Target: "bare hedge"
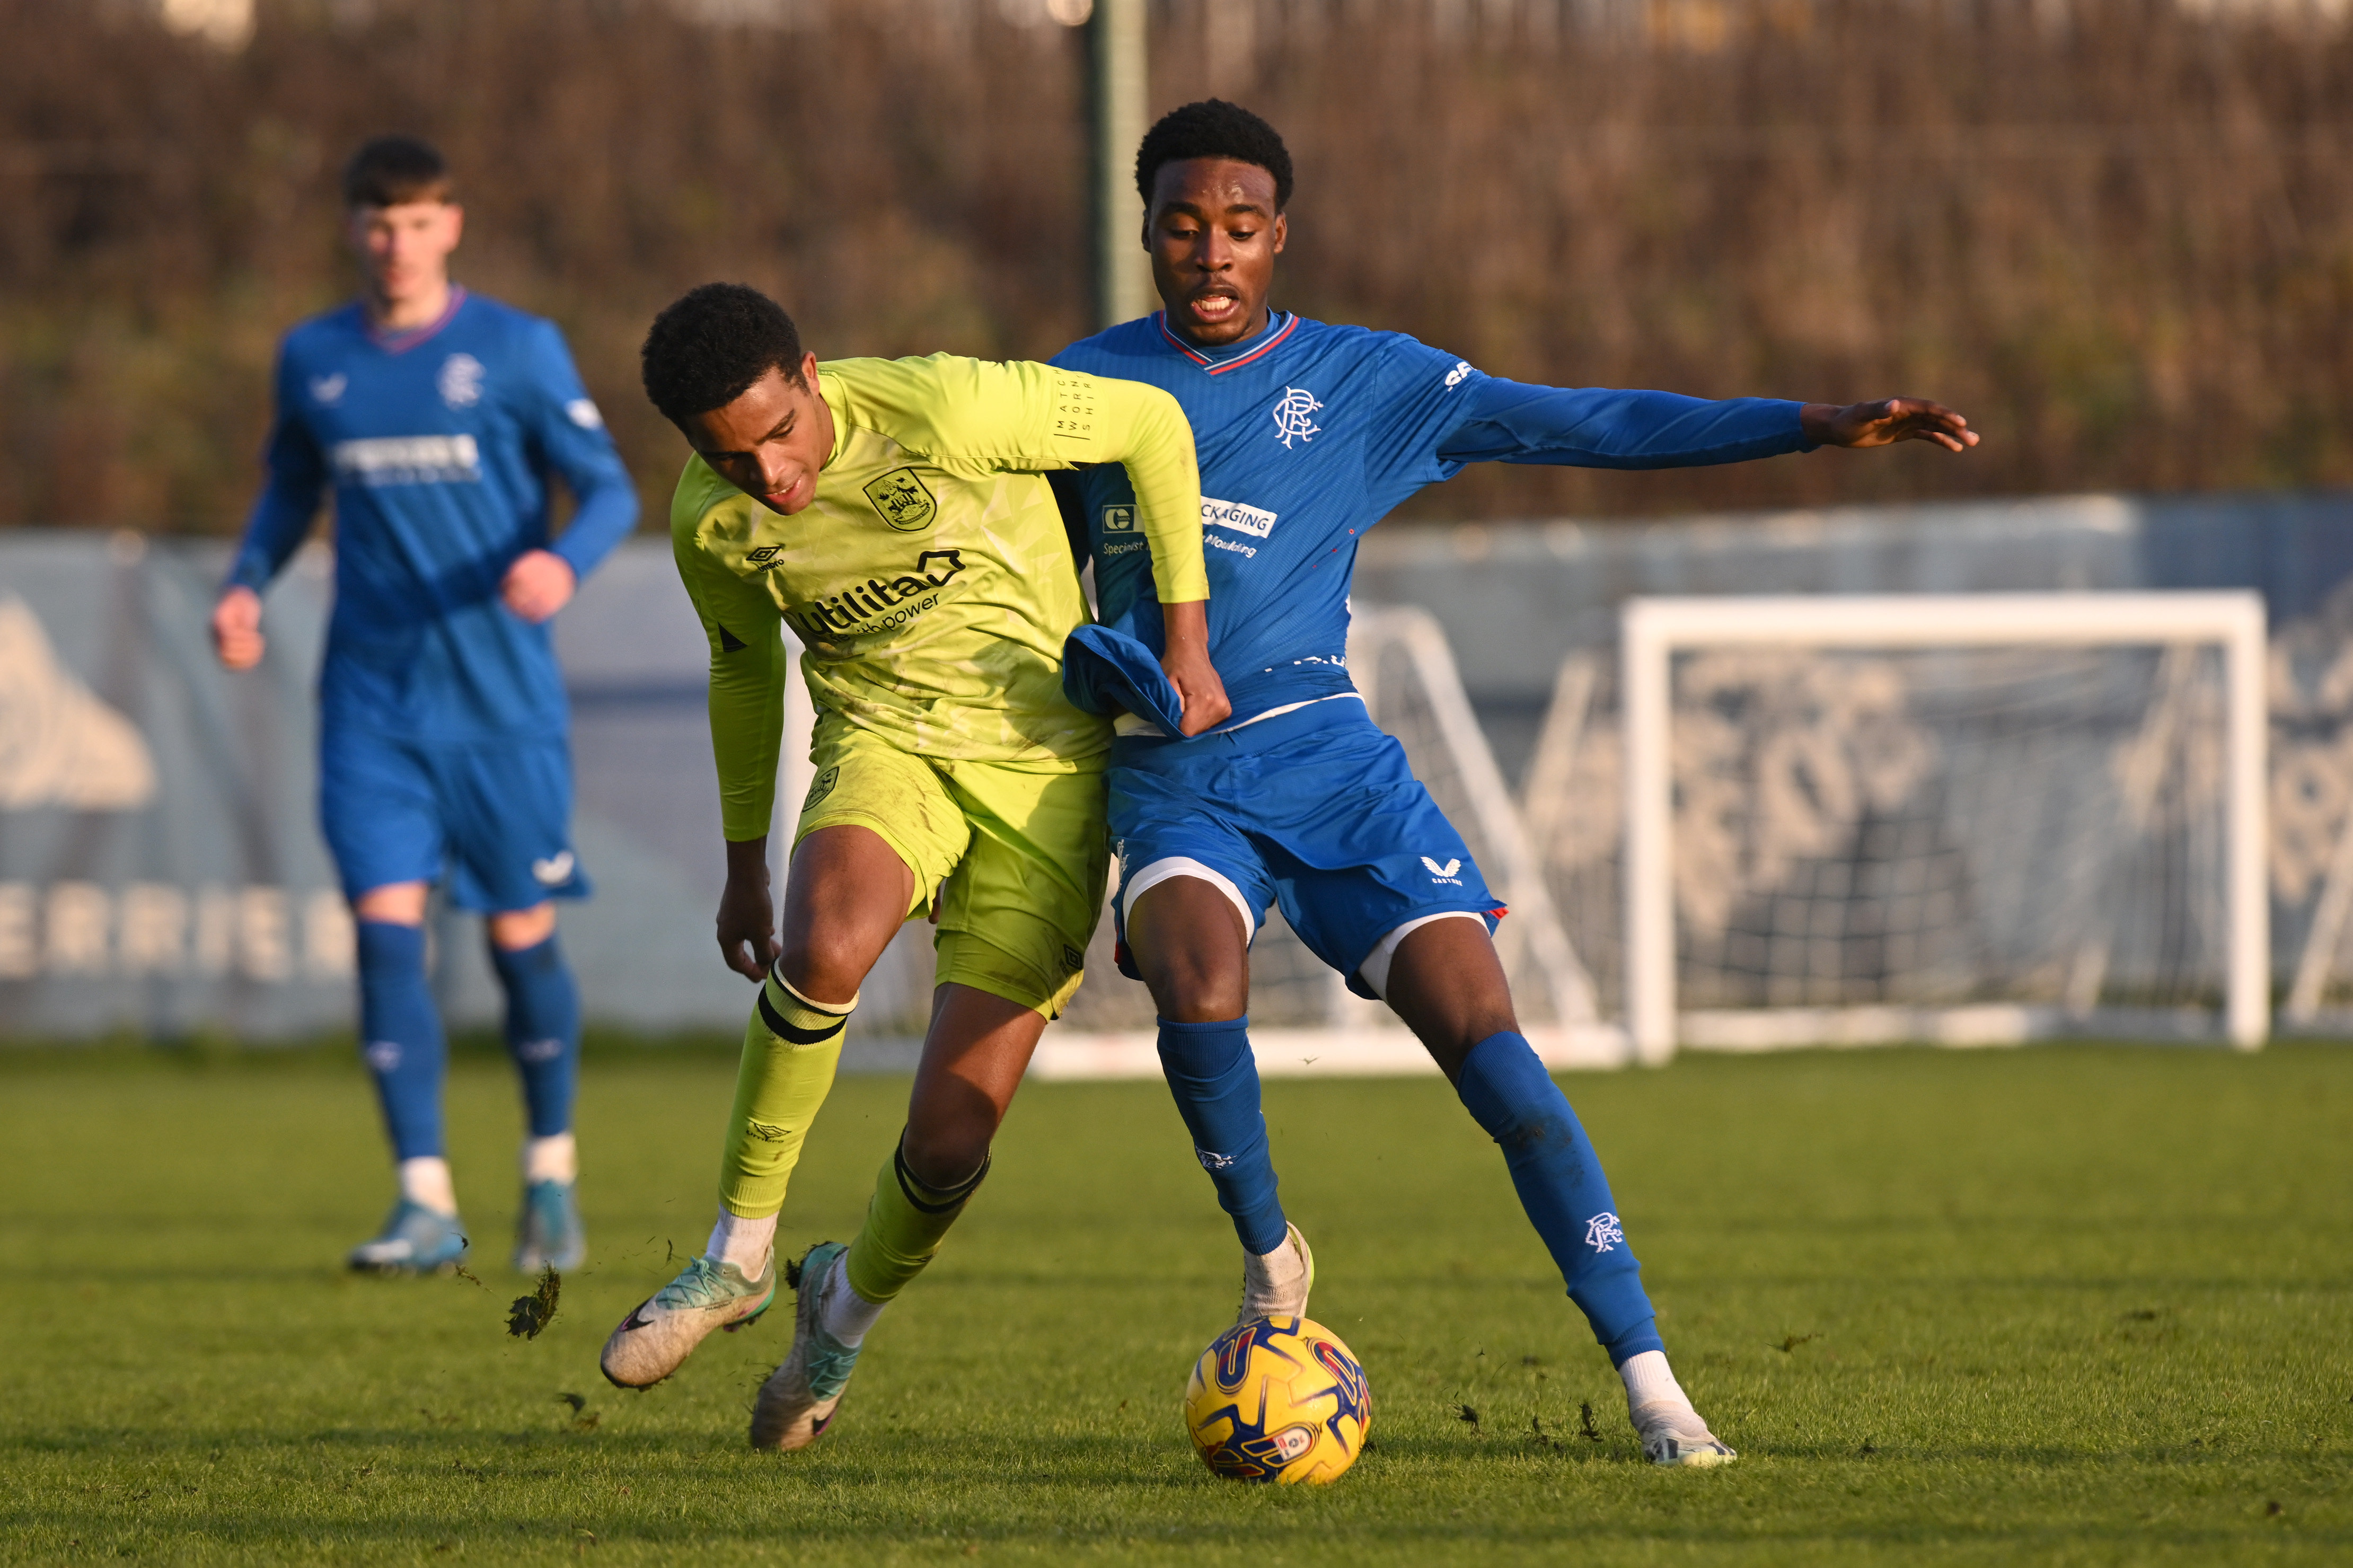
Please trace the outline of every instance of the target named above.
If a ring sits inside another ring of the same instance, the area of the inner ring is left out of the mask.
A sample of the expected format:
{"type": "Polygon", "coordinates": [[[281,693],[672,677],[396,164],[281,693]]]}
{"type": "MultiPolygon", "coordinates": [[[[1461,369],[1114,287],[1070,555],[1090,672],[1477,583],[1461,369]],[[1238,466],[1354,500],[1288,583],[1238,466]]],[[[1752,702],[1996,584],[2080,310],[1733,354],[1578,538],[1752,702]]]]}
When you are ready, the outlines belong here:
{"type": "MultiPolygon", "coordinates": [[[[2189,6],[2169,0],[1173,0],[1155,8],[1155,104],[1219,92],[1259,107],[1290,137],[1301,173],[1280,301],[1322,318],[1398,327],[1521,379],[1823,398],[1915,391],[1963,406],[1989,437],[1976,456],[1819,457],[1690,475],[1478,472],[1417,504],[1423,515],[1592,514],[1998,493],[2353,484],[2353,36],[2289,7],[2189,6]]],[[[234,54],[166,34],[132,0],[0,0],[0,521],[233,530],[249,500],[277,334],[345,294],[332,175],[359,137],[398,127],[436,137],[458,163],[471,222],[460,273],[472,285],[561,321],[659,521],[681,448],[635,391],[634,347],[652,310],[694,281],[740,278],[785,299],[822,355],[934,351],[1043,356],[1087,328],[1083,43],[1024,0],[262,0],[252,43],[234,54]]]]}

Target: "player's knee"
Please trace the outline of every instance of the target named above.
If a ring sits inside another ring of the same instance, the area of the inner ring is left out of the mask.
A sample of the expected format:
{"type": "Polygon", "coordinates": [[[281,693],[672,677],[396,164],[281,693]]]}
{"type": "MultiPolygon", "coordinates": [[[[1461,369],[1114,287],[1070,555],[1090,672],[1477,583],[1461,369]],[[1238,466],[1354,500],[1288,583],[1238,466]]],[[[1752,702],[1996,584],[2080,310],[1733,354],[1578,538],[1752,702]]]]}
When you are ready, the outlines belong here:
{"type": "Polygon", "coordinates": [[[353,914],[360,921],[412,926],[422,925],[427,900],[427,887],[423,881],[385,884],[364,890],[352,900],[353,914]]]}
{"type": "Polygon", "coordinates": [[[1248,1009],[1249,994],[1247,952],[1235,955],[1206,951],[1182,951],[1166,954],[1139,954],[1138,963],[1160,1016],[1172,1022],[1195,1023],[1219,1022],[1241,1016],[1248,1009]]]}
{"type": "Polygon", "coordinates": [[[1173,993],[1166,1001],[1155,1000],[1160,1017],[1169,1022],[1191,1024],[1223,1022],[1242,1017],[1247,1011],[1247,998],[1234,988],[1209,988],[1198,991],[1173,993]]]}
{"type": "Polygon", "coordinates": [[[966,1184],[987,1161],[997,1128],[994,1116],[970,1113],[952,1119],[928,1119],[928,1124],[912,1120],[902,1134],[902,1154],[907,1167],[920,1184],[938,1191],[951,1191],[966,1184]]]}
{"type": "Polygon", "coordinates": [[[543,902],[530,909],[493,913],[487,920],[489,939],[493,946],[502,952],[518,952],[538,946],[554,933],[556,915],[553,902],[543,902]]]}
{"type": "Polygon", "coordinates": [[[807,932],[785,947],[776,961],[778,970],[787,983],[806,996],[821,1001],[842,1001],[858,994],[868,967],[867,957],[855,942],[837,929],[828,927],[807,932]]]}

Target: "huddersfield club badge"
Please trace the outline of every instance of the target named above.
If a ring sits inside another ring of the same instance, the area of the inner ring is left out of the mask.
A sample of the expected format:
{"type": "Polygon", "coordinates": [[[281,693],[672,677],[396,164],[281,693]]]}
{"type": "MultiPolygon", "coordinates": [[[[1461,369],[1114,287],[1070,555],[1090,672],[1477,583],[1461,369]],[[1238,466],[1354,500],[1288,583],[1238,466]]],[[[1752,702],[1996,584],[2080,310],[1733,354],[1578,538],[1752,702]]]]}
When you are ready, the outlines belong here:
{"type": "Polygon", "coordinates": [[[937,515],[934,498],[913,469],[904,468],[891,471],[863,487],[863,491],[890,527],[900,531],[915,531],[929,526],[937,515]]]}

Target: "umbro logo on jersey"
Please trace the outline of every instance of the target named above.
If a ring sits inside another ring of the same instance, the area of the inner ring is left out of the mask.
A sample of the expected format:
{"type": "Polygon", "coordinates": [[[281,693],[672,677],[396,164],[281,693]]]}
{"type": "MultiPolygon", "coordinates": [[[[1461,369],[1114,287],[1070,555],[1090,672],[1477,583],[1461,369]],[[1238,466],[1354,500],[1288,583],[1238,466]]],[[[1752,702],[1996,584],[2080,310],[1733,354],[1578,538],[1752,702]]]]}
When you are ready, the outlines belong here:
{"type": "Polygon", "coordinates": [[[1322,431],[1311,416],[1324,407],[1308,390],[1288,386],[1271,412],[1279,439],[1288,449],[1294,449],[1293,441],[1308,441],[1322,431]]]}
{"type": "Polygon", "coordinates": [[[1436,881],[1458,881],[1457,874],[1461,868],[1461,862],[1459,858],[1451,858],[1441,863],[1434,858],[1426,856],[1420,858],[1421,863],[1436,881]]]}
{"type": "Polygon", "coordinates": [[[841,632],[872,632],[898,628],[937,604],[941,590],[965,569],[959,549],[924,551],[917,557],[913,573],[884,582],[877,576],[787,613],[795,628],[810,637],[829,639],[841,632]]]}
{"type": "Polygon", "coordinates": [[[1458,386],[1474,372],[1467,361],[1458,361],[1453,368],[1444,378],[1444,385],[1451,389],[1458,386]]]}
{"type": "Polygon", "coordinates": [[[745,560],[747,564],[765,567],[776,561],[785,548],[781,545],[765,545],[746,552],[745,560]]]}

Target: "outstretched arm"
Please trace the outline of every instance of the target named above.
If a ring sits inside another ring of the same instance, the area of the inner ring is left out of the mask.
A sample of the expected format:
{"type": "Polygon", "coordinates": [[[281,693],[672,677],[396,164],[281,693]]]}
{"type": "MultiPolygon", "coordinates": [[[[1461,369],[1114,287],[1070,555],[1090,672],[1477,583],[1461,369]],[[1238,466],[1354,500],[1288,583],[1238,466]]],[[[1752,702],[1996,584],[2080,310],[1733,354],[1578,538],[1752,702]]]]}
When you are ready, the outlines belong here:
{"type": "Polygon", "coordinates": [[[1488,461],[1645,469],[1744,461],[1826,446],[1869,447],[1906,439],[1933,440],[1956,452],[1977,443],[1963,416],[1933,402],[1903,398],[1842,406],[1755,397],[1714,401],[1654,391],[1551,388],[1484,378],[1461,388],[1461,405],[1436,448],[1439,460],[1454,465],[1488,461]]]}
{"type": "Polygon", "coordinates": [[[1812,445],[1801,419],[1802,404],[1777,399],[1749,398],[1713,401],[1655,391],[1546,387],[1482,377],[1463,386],[1435,455],[1450,466],[1485,461],[1641,469],[1738,462],[1806,449],[1812,445]]]}

